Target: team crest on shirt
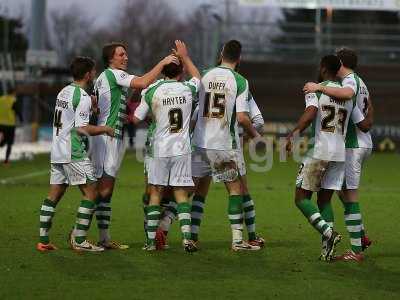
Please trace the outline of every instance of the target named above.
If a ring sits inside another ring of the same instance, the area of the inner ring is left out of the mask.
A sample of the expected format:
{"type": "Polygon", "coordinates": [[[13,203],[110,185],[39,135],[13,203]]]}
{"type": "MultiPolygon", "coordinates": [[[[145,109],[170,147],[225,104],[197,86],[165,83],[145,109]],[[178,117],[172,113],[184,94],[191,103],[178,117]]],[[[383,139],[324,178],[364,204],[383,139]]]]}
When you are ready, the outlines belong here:
{"type": "Polygon", "coordinates": [[[123,80],[124,79],[127,77],[127,73],[123,72],[120,74],[120,76],[123,80]]]}
{"type": "Polygon", "coordinates": [[[88,112],[83,112],[82,110],[79,114],[79,115],[83,120],[87,120],[89,116],[88,112]]]}
{"type": "Polygon", "coordinates": [[[315,93],[310,93],[306,94],[306,100],[309,101],[307,100],[311,100],[315,97],[315,93]]]}

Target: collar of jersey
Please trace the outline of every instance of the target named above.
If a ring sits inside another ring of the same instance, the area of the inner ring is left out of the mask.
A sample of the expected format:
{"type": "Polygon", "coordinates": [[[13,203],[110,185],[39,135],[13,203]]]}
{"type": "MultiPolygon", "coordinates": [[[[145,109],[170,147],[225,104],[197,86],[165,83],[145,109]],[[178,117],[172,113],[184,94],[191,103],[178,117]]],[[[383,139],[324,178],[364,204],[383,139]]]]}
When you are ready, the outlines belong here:
{"type": "Polygon", "coordinates": [[[234,70],[230,68],[222,65],[220,65],[216,67],[226,69],[230,70],[234,70]]]}
{"type": "Polygon", "coordinates": [[[70,85],[74,87],[76,87],[81,88],[81,87],[73,82],[70,84],[70,85]]]}
{"type": "Polygon", "coordinates": [[[326,85],[330,83],[341,84],[337,81],[330,80],[326,80],[322,82],[319,84],[326,85]]]}
{"type": "Polygon", "coordinates": [[[175,79],[163,79],[164,82],[179,82],[175,79]]]}
{"type": "Polygon", "coordinates": [[[347,74],[345,74],[347,75],[343,77],[343,79],[347,77],[352,74],[355,74],[355,72],[353,71],[351,72],[347,74]]]}

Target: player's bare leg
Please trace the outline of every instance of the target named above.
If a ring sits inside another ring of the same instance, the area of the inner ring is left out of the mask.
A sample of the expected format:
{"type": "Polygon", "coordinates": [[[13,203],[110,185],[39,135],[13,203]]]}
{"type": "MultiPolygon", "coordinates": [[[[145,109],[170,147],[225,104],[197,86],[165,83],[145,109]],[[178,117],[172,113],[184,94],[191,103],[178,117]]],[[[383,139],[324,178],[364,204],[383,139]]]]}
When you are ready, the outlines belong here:
{"type": "Polygon", "coordinates": [[[45,252],[51,250],[55,250],[58,248],[51,243],[50,244],[49,234],[52,224],[52,220],[54,216],[56,207],[58,203],[61,199],[67,189],[68,185],[64,184],[51,184],[50,187],[47,198],[43,202],[40,212],[40,240],[36,247],[40,251],[45,252]]]}
{"type": "Polygon", "coordinates": [[[183,242],[184,250],[188,252],[194,252],[198,250],[195,245],[191,240],[191,206],[188,200],[188,189],[184,187],[174,187],[173,190],[174,194],[177,204],[177,209],[178,217],[182,234],[182,238],[183,242]]]}

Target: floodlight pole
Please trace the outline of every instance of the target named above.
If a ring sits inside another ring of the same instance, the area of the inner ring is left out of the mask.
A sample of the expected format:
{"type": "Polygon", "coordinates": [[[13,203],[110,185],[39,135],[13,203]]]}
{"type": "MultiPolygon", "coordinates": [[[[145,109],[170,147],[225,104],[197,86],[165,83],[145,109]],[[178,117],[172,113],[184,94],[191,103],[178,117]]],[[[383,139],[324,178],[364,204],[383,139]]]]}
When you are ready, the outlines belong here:
{"type": "MultiPolygon", "coordinates": [[[[46,11],[46,0],[31,0],[31,34],[30,38],[29,49],[34,50],[44,50],[45,48],[46,11]]],[[[32,82],[35,87],[35,105],[33,113],[32,124],[32,141],[37,141],[38,137],[38,131],[40,115],[39,98],[39,76],[40,66],[32,66],[31,73],[31,78],[32,82]]]]}

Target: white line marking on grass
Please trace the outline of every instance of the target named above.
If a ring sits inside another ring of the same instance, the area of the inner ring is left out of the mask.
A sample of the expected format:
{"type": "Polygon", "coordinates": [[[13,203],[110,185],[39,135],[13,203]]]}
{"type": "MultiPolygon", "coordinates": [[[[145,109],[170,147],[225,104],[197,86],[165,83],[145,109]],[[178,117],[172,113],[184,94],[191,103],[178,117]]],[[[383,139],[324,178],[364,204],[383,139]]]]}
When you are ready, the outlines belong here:
{"type": "Polygon", "coordinates": [[[0,180],[0,184],[8,184],[8,183],[17,181],[23,179],[31,178],[47,174],[50,172],[47,170],[45,171],[44,170],[40,171],[34,172],[19,176],[11,177],[3,179],[0,180]]]}

